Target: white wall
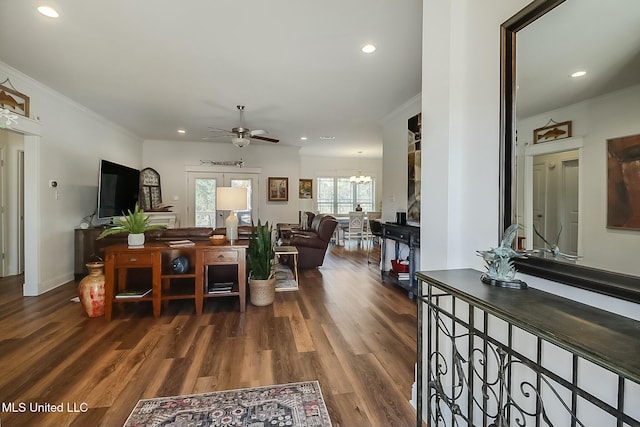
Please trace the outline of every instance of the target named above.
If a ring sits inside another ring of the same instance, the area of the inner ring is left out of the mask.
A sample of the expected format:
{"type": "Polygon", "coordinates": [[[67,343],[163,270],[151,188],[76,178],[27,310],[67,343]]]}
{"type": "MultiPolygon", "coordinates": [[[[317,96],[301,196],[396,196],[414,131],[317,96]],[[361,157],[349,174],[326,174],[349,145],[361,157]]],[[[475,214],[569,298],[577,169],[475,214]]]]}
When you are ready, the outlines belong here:
{"type": "MultiPolygon", "coordinates": [[[[582,258],[580,262],[590,266],[640,276],[640,265],[637,261],[637,255],[640,251],[640,231],[610,229],[606,227],[607,221],[607,139],[631,135],[640,133],[640,85],[636,86],[518,121],[518,149],[520,154],[526,146],[532,143],[534,129],[545,126],[551,117],[560,121],[572,120],[572,133],[574,137],[581,137],[584,145],[582,156],[582,180],[580,184],[583,197],[580,208],[582,258]]],[[[558,140],[552,144],[562,145],[562,140],[558,140]]]]}
{"type": "Polygon", "coordinates": [[[26,267],[25,280],[33,277],[34,283],[25,283],[25,290],[30,295],[41,294],[72,279],[74,259],[73,229],[86,217],[96,210],[99,159],[105,158],[135,167],[140,167],[142,141],[133,135],[109,122],[82,106],[3,63],[0,63],[0,82],[8,76],[19,91],[30,97],[31,109],[30,116],[40,124],[40,134],[33,144],[25,144],[25,175],[35,183],[25,189],[26,207],[35,206],[38,211],[31,223],[26,223],[27,239],[32,241],[34,256],[27,254],[26,267]],[[47,188],[49,180],[57,180],[59,185],[56,189],[47,188]]]}
{"type": "MultiPolygon", "coordinates": [[[[259,188],[258,216],[264,221],[268,219],[271,223],[284,222],[298,222],[298,180],[300,176],[300,161],[297,147],[252,144],[244,148],[237,148],[230,143],[198,142],[184,142],[178,143],[170,141],[146,140],[143,144],[143,167],[151,167],[160,173],[163,202],[174,206],[173,210],[179,217],[180,225],[185,224],[186,194],[187,189],[185,166],[199,166],[201,160],[227,161],[244,160],[246,168],[261,168],[259,188]],[[266,201],[267,177],[289,177],[289,202],[270,202],[266,201]]],[[[240,173],[243,168],[237,168],[240,173]]]]}
{"type": "Polygon", "coordinates": [[[422,147],[422,247],[421,264],[423,269],[435,269],[465,267],[482,268],[482,260],[475,255],[475,251],[497,245],[498,234],[499,126],[500,62],[500,25],[528,2],[524,0],[505,0],[495,1],[488,5],[483,2],[424,0],[423,14],[422,147]]]}
{"type": "MultiPolygon", "coordinates": [[[[334,174],[351,175],[360,171],[381,178],[381,170],[382,158],[336,158],[313,156],[300,156],[298,147],[252,144],[244,148],[238,148],[229,143],[197,142],[187,142],[179,143],[168,141],[148,140],[143,143],[143,167],[151,167],[157,170],[161,177],[161,189],[164,203],[174,206],[173,211],[178,215],[181,224],[185,223],[186,182],[185,167],[200,165],[200,160],[230,161],[243,160],[246,168],[257,168],[261,169],[260,180],[258,214],[262,220],[268,220],[273,223],[284,222],[298,222],[298,211],[308,209],[298,197],[298,180],[313,178],[319,175],[334,174]],[[269,202],[266,197],[267,177],[289,177],[289,202],[269,202]]],[[[380,187],[378,197],[382,197],[380,187]]]]}

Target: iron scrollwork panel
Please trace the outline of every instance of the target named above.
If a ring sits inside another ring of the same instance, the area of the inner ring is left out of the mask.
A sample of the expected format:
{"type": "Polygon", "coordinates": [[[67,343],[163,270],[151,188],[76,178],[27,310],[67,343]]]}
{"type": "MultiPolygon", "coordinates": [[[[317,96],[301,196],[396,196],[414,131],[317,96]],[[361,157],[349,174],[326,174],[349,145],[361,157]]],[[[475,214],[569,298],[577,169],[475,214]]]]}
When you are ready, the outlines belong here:
{"type": "MultiPolygon", "coordinates": [[[[578,386],[577,371],[578,357],[573,355],[573,378],[568,380],[556,374],[543,365],[541,358],[542,339],[537,339],[537,360],[531,360],[487,333],[487,313],[470,305],[465,316],[469,321],[463,320],[456,315],[455,309],[446,309],[456,306],[456,298],[450,295],[432,295],[429,291],[429,297],[421,302],[427,305],[427,317],[424,321],[430,324],[428,353],[425,357],[427,372],[427,416],[429,425],[502,427],[509,426],[590,426],[589,422],[576,415],[578,398],[589,402],[617,419],[618,424],[639,425],[638,421],[625,414],[623,407],[614,407],[604,402],[578,386]],[[473,318],[484,316],[484,330],[475,327],[473,318]]],[[[618,403],[623,392],[623,387],[619,387],[618,403]]],[[[509,325],[509,338],[512,334],[512,325],[509,325]]]]}

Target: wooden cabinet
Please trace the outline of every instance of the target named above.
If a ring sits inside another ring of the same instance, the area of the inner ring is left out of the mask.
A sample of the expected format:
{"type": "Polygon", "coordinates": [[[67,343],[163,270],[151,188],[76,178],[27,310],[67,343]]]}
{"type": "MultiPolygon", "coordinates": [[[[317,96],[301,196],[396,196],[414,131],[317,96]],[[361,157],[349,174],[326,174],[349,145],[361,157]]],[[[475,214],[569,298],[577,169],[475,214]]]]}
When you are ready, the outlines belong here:
{"type": "Polygon", "coordinates": [[[74,230],[74,277],[76,281],[78,281],[88,274],[85,264],[90,260],[91,256],[97,255],[95,242],[100,233],[105,229],[101,228],[97,228],[79,229],[80,228],[74,230]]]}
{"type": "Polygon", "coordinates": [[[176,248],[169,247],[166,243],[157,242],[145,244],[143,248],[130,248],[125,244],[112,245],[105,248],[105,316],[108,322],[111,318],[113,303],[151,300],[153,304],[153,311],[155,318],[160,315],[162,305],[174,299],[194,299],[196,314],[202,314],[203,300],[210,297],[226,297],[235,296],[240,299],[240,311],[245,311],[246,303],[246,244],[242,240],[233,245],[213,246],[207,241],[201,241],[192,246],[176,248]],[[116,298],[119,292],[136,286],[132,283],[127,283],[129,269],[142,269],[145,268],[151,270],[151,293],[142,297],[116,298]],[[209,283],[217,277],[221,278],[227,283],[231,283],[229,291],[209,292],[209,283]],[[172,261],[179,257],[184,257],[188,260],[189,268],[184,272],[178,272],[172,269],[172,261]]]}

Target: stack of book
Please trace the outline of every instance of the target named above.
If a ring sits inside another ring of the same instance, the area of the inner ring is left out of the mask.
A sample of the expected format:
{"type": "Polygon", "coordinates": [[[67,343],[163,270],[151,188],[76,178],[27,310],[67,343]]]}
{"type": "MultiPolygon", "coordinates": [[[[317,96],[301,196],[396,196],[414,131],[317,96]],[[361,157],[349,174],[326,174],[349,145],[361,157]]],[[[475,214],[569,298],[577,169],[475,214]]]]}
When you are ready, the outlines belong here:
{"type": "Polygon", "coordinates": [[[233,287],[234,282],[215,282],[209,284],[207,292],[210,294],[219,293],[224,293],[231,292],[233,287]]]}
{"type": "Polygon", "coordinates": [[[392,270],[391,272],[390,270],[390,275],[394,277],[398,280],[406,280],[406,281],[410,280],[410,273],[406,272],[396,272],[392,270]]]}
{"type": "Polygon", "coordinates": [[[173,247],[183,247],[194,246],[195,244],[193,241],[189,240],[178,240],[174,241],[170,241],[168,242],[168,246],[173,247]]]}

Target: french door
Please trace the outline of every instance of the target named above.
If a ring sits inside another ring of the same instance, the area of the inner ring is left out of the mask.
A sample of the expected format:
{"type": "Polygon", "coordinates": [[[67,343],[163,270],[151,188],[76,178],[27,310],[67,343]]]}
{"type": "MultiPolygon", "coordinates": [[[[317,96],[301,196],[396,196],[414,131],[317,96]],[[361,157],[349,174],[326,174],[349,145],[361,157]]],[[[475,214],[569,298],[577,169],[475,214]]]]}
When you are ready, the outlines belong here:
{"type": "Polygon", "coordinates": [[[214,228],[224,226],[224,218],[225,212],[216,209],[216,195],[218,187],[242,187],[247,188],[247,210],[235,211],[239,221],[239,226],[250,225],[253,217],[257,218],[259,214],[257,210],[257,192],[259,175],[255,173],[187,172],[187,196],[186,227],[209,227],[214,228]]]}

